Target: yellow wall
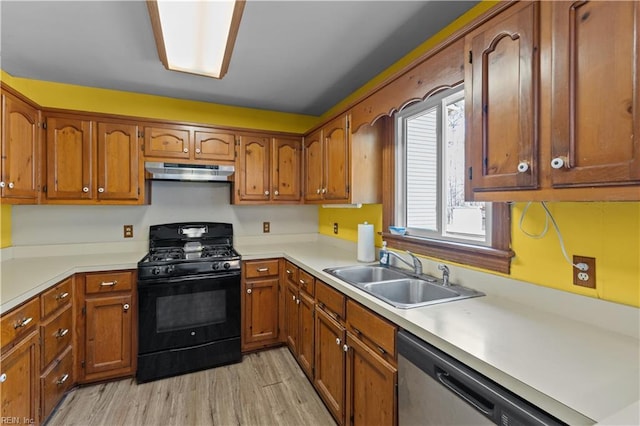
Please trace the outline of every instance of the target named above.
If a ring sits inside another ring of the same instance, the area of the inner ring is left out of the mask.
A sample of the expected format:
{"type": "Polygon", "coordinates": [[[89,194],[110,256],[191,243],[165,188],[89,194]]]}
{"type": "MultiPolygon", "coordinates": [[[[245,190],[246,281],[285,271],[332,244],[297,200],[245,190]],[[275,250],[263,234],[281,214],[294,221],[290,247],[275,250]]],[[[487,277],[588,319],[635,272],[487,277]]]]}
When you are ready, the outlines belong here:
{"type": "MultiPolygon", "coordinates": [[[[516,255],[512,260],[510,278],[624,304],[640,307],[640,202],[568,202],[547,204],[559,227],[569,256],[577,255],[596,258],[596,290],[588,289],[573,285],[572,268],[563,258],[558,238],[551,224],[545,237],[538,239],[529,238],[519,228],[519,222],[525,203],[518,203],[512,207],[512,247],[516,255]]],[[[362,209],[329,209],[319,208],[319,233],[336,237],[332,232],[334,221],[339,223],[339,238],[357,242],[357,224],[366,221],[373,223],[376,232],[381,231],[382,217],[382,205],[372,205],[362,209]]],[[[524,230],[535,235],[543,230],[545,217],[542,207],[537,203],[530,207],[523,222],[524,230]]],[[[376,236],[376,245],[381,246],[381,238],[376,236]]]]}
{"type": "Polygon", "coordinates": [[[138,117],[190,122],[226,126],[298,133],[303,133],[317,123],[318,117],[230,106],[150,95],[34,80],[14,77],[0,69],[0,79],[7,84],[43,107],[79,110],[83,111],[129,115],[138,117]]]}
{"type": "Polygon", "coordinates": [[[11,238],[11,206],[3,203],[0,207],[0,248],[10,247],[12,243],[11,238]]]}

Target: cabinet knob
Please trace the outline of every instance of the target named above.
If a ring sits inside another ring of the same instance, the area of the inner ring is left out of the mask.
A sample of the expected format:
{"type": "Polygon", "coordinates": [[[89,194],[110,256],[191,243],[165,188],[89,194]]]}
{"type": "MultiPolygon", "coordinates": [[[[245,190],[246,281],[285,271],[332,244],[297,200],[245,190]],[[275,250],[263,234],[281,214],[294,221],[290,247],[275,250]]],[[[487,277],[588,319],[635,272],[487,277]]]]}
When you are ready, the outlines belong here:
{"type": "Polygon", "coordinates": [[[265,192],[264,190],[264,195],[269,195],[270,192],[267,190],[265,192]]]}
{"type": "Polygon", "coordinates": [[[327,190],[326,188],[322,188],[322,194],[324,194],[328,191],[327,190]]]}
{"type": "Polygon", "coordinates": [[[4,181],[0,181],[0,188],[4,188],[5,187],[5,183],[4,181]]]}
{"type": "Polygon", "coordinates": [[[344,352],[348,352],[349,348],[345,343],[343,346],[343,350],[344,352]]]}
{"type": "Polygon", "coordinates": [[[560,169],[564,167],[569,167],[569,165],[566,157],[557,157],[551,160],[551,167],[554,169],[560,169]]]}
{"type": "Polygon", "coordinates": [[[184,153],[188,153],[188,148],[184,148],[183,151],[184,153]]]}
{"type": "Polygon", "coordinates": [[[105,189],[101,187],[99,189],[98,187],[98,192],[100,193],[104,193],[105,189]]]}
{"type": "Polygon", "coordinates": [[[300,303],[300,299],[296,298],[296,304],[299,305],[300,303]]]}
{"type": "Polygon", "coordinates": [[[12,189],[14,188],[14,184],[13,182],[9,182],[8,186],[11,190],[12,189]]]}
{"type": "Polygon", "coordinates": [[[277,190],[275,190],[274,193],[274,195],[277,195],[275,196],[279,195],[279,191],[277,190]]]}
{"type": "Polygon", "coordinates": [[[7,377],[6,373],[2,373],[0,376],[0,383],[4,383],[7,379],[7,377]]]}
{"type": "Polygon", "coordinates": [[[88,193],[89,192],[89,188],[87,187],[83,187],[82,190],[84,193],[88,193]]]}
{"type": "Polygon", "coordinates": [[[529,164],[527,161],[523,161],[518,164],[517,169],[519,173],[524,173],[528,171],[529,169],[529,164]]]}
{"type": "Polygon", "coordinates": [[[248,294],[251,294],[252,293],[252,289],[250,288],[248,288],[247,291],[248,294]]]}
{"type": "Polygon", "coordinates": [[[198,148],[194,151],[198,154],[202,153],[201,152],[201,149],[198,148]]]}
{"type": "Polygon", "coordinates": [[[321,193],[321,190],[319,189],[317,189],[316,193],[319,194],[321,193]]]}
{"type": "Polygon", "coordinates": [[[130,307],[131,306],[127,303],[126,302],[123,306],[124,311],[128,311],[128,310],[130,307]]]}
{"type": "Polygon", "coordinates": [[[336,338],[336,344],[339,345],[341,344],[341,340],[340,338],[336,338]]]}

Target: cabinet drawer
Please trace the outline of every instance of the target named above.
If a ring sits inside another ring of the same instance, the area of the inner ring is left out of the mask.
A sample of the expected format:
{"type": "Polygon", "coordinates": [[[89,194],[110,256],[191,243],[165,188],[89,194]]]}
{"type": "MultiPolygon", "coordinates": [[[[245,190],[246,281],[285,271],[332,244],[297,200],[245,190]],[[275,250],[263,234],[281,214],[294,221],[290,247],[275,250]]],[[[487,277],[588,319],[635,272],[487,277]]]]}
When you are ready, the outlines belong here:
{"type": "Polygon", "coordinates": [[[298,278],[299,288],[304,291],[309,295],[313,296],[315,292],[315,282],[314,277],[305,271],[300,269],[298,278]]]}
{"type": "Polygon", "coordinates": [[[43,368],[47,366],[59,354],[68,346],[71,344],[72,330],[72,313],[71,306],[70,306],[46,323],[41,326],[41,336],[43,344],[43,350],[41,359],[43,368]]]}
{"type": "Polygon", "coordinates": [[[391,359],[395,359],[396,337],[396,326],[371,311],[348,299],[347,304],[347,319],[348,329],[365,342],[370,347],[380,354],[388,356],[391,359]]]}
{"type": "Polygon", "coordinates": [[[106,293],[119,291],[132,290],[132,274],[129,270],[125,272],[99,273],[95,274],[86,274],[86,294],[101,293],[106,293]]]}
{"type": "Polygon", "coordinates": [[[298,274],[299,268],[290,262],[289,261],[285,261],[285,277],[286,281],[292,285],[297,286],[298,282],[298,274]]]}
{"type": "Polygon", "coordinates": [[[345,296],[322,281],[316,280],[315,289],[317,302],[319,306],[325,310],[328,314],[336,319],[345,319],[345,296]]]}
{"type": "Polygon", "coordinates": [[[3,315],[0,320],[1,338],[2,347],[6,346],[18,338],[27,334],[38,322],[40,311],[39,297],[36,297],[28,302],[7,314],[3,315]]]}
{"type": "Polygon", "coordinates": [[[45,292],[41,296],[41,314],[43,319],[58,309],[71,301],[72,297],[71,293],[72,291],[72,281],[73,277],[69,277],[45,292]]]}
{"type": "Polygon", "coordinates": [[[50,369],[41,376],[42,406],[42,419],[45,419],[60,400],[65,392],[70,389],[74,382],[72,367],[73,367],[73,360],[71,346],[61,356],[56,359],[50,369]]]}
{"type": "Polygon", "coordinates": [[[279,259],[269,259],[265,260],[260,260],[244,261],[244,272],[246,278],[251,278],[271,276],[277,276],[279,272],[279,259]]]}

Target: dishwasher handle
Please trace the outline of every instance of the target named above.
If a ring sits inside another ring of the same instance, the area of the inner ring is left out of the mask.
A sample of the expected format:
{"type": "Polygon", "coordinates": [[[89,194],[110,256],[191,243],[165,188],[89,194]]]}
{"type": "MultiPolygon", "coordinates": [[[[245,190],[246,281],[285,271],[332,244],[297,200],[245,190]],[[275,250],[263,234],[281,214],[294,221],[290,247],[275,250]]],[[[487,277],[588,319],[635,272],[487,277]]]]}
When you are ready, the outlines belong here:
{"type": "Polygon", "coordinates": [[[481,412],[486,416],[492,418],[495,406],[493,404],[478,394],[458,381],[443,369],[438,366],[435,366],[435,370],[438,381],[444,386],[481,412]]]}

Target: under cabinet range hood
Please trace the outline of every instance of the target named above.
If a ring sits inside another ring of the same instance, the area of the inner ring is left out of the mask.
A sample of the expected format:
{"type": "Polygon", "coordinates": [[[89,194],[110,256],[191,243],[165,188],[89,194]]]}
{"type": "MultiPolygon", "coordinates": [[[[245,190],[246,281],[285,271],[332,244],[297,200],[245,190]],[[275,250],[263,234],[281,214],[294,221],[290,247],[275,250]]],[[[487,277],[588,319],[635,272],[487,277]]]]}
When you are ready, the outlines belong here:
{"type": "Polygon", "coordinates": [[[145,162],[145,168],[147,172],[151,174],[151,179],[156,180],[191,181],[209,182],[220,181],[225,182],[230,181],[229,177],[233,174],[235,169],[233,165],[211,165],[189,164],[158,162],[145,162]]]}

